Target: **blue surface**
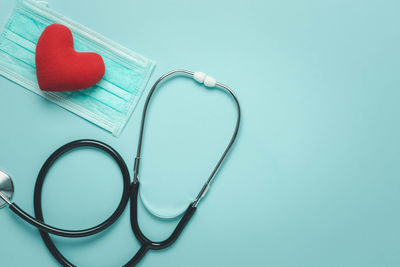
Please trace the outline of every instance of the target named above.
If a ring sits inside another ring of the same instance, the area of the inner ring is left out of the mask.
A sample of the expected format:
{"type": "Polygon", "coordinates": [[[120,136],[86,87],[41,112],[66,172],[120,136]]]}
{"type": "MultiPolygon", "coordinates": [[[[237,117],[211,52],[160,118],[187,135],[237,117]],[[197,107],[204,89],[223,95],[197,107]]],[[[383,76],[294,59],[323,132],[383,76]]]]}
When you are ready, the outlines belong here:
{"type": "MultiPolygon", "coordinates": [[[[205,71],[231,86],[237,93],[243,108],[243,122],[238,142],[190,225],[175,245],[163,252],[150,252],[139,266],[240,266],[309,267],[400,266],[400,218],[399,214],[400,188],[399,64],[400,52],[398,1],[210,1],[139,1],[53,0],[50,4],[52,8],[112,39],[158,62],[150,83],[162,74],[177,67],[205,71]]],[[[211,93],[192,83],[176,80],[164,86],[154,98],[145,139],[141,180],[152,187],[142,193],[150,206],[161,212],[173,212],[193,197],[199,186],[207,177],[227,141],[234,123],[233,106],[227,97],[219,91],[211,93]],[[168,188],[168,179],[177,188],[168,188]]],[[[35,177],[47,156],[63,143],[80,138],[94,138],[107,142],[117,149],[131,167],[135,156],[143,97],[122,135],[118,138],[3,78],[0,82],[0,168],[12,174],[16,187],[15,201],[31,213],[35,177]]],[[[46,221],[59,227],[82,228],[97,224],[113,210],[121,194],[121,184],[118,171],[109,158],[94,151],[81,151],[66,156],[51,169],[44,191],[44,210],[46,221]]],[[[140,246],[130,231],[129,215],[126,211],[121,220],[100,236],[76,240],[56,239],[60,248],[77,266],[122,266],[140,246]]],[[[1,266],[57,266],[36,232],[5,209],[0,213],[0,250],[1,266]]],[[[141,225],[150,238],[159,239],[167,237],[177,221],[156,219],[141,207],[141,225]]],[[[0,20],[4,21],[14,1],[0,1],[0,20]]]]}

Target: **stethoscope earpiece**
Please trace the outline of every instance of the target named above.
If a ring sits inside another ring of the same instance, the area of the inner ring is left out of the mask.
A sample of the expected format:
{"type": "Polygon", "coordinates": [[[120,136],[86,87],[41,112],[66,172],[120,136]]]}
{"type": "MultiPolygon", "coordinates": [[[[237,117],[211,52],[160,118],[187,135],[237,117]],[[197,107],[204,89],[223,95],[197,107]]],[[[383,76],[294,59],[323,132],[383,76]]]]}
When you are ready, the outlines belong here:
{"type": "Polygon", "coordinates": [[[8,174],[3,171],[0,170],[0,208],[2,208],[6,206],[11,204],[10,200],[11,200],[14,193],[14,186],[11,178],[8,174]]]}

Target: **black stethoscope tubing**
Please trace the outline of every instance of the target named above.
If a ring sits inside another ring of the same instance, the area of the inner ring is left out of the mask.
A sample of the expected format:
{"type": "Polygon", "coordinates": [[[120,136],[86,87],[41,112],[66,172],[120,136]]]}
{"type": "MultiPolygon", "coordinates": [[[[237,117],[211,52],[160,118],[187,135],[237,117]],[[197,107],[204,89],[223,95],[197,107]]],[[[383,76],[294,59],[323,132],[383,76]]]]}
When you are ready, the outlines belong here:
{"type": "Polygon", "coordinates": [[[241,118],[241,112],[239,103],[237,98],[229,87],[211,80],[211,85],[206,83],[204,79],[213,78],[199,75],[201,80],[196,79],[196,73],[184,70],[175,70],[166,74],[157,80],[151,89],[146,100],[143,112],[139,137],[137,153],[134,166],[134,178],[132,184],[130,181],[130,175],[126,164],[118,152],[108,145],[100,141],[87,139],[74,141],[62,146],[50,155],[43,165],[38,175],[35,186],[34,193],[34,204],[35,218],[25,212],[16,204],[8,201],[9,207],[13,212],[27,222],[38,228],[41,236],[46,246],[53,256],[62,266],[71,267],[75,266],[63,256],[54,243],[49,234],[65,237],[74,238],[84,237],[93,235],[103,231],[112,225],[123,213],[129,200],[131,201],[130,208],[131,213],[130,220],[132,230],[135,236],[141,244],[141,248],[137,252],[124,267],[135,266],[144,256],[150,250],[159,250],[167,248],[175,242],[195,212],[198,204],[207,192],[209,187],[222,163],[230,150],[237,136],[241,118]],[[188,207],[180,221],[170,236],[162,242],[156,242],[149,239],[142,233],[138,223],[138,195],[140,184],[138,177],[139,173],[141,151],[146,117],[148,107],[151,98],[155,90],[162,80],[175,74],[182,74],[187,75],[210,87],[220,87],[229,93],[235,101],[237,109],[238,115],[234,132],[232,137],[227,147],[211,174],[209,178],[202,188],[197,197],[188,207]],[[115,161],[120,168],[123,180],[123,191],[120,202],[116,209],[110,217],[98,225],[94,227],[83,230],[66,230],[53,227],[44,223],[44,218],[42,208],[42,192],[43,186],[47,173],[56,160],[69,151],[82,147],[93,147],[101,150],[110,155],[115,161]]]}
{"type": "Polygon", "coordinates": [[[93,235],[103,231],[112,225],[122,214],[129,200],[131,200],[131,226],[134,234],[142,246],[135,255],[124,267],[135,266],[143,257],[149,249],[158,250],[163,249],[174,243],[196,210],[191,204],[188,208],[170,237],[161,242],[155,242],[148,239],[141,231],[138,224],[138,212],[137,207],[138,201],[139,183],[130,183],[130,177],[128,169],[122,157],[111,147],[106,144],[96,140],[79,140],[71,142],[57,149],[45,162],[40,171],[35,185],[34,194],[34,204],[35,218],[33,218],[14,203],[10,204],[10,209],[23,219],[36,227],[40,230],[40,234],[46,246],[53,256],[62,266],[73,267],[75,266],[60,252],[54,243],[49,234],[72,238],[84,237],[93,235]],[[42,192],[44,181],[49,170],[56,160],[66,153],[81,147],[93,147],[102,150],[111,156],[116,162],[120,168],[123,180],[123,193],[119,204],[117,208],[111,216],[103,222],[96,226],[88,229],[76,231],[60,229],[44,224],[44,218],[42,208],[42,192]]]}

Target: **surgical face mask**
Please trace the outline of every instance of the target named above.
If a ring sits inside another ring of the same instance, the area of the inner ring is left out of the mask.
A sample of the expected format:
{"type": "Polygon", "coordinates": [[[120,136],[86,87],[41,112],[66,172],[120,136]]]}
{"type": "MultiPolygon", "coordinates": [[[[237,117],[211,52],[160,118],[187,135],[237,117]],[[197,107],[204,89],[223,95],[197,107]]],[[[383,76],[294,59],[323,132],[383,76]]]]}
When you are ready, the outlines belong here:
{"type": "Polygon", "coordinates": [[[148,81],[154,67],[154,62],[96,33],[48,8],[43,1],[27,0],[18,0],[15,8],[5,25],[0,34],[0,74],[47,99],[118,136],[127,122],[137,103],[148,81]],[[35,64],[35,47],[43,30],[50,24],[62,24],[68,27],[73,33],[75,50],[79,52],[94,52],[101,55],[105,64],[106,71],[101,81],[89,89],[70,92],[49,92],[41,91],[37,83],[35,64]]]}

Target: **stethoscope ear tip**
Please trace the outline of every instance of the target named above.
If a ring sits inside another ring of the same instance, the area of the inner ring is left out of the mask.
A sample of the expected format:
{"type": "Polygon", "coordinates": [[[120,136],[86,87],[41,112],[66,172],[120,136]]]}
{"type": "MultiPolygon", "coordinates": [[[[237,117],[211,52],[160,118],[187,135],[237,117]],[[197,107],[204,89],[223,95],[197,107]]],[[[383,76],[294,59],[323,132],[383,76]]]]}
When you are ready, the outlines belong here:
{"type": "Polygon", "coordinates": [[[14,193],[14,186],[11,177],[5,172],[0,170],[0,208],[2,208],[6,206],[11,204],[10,200],[11,200],[14,193]]]}

